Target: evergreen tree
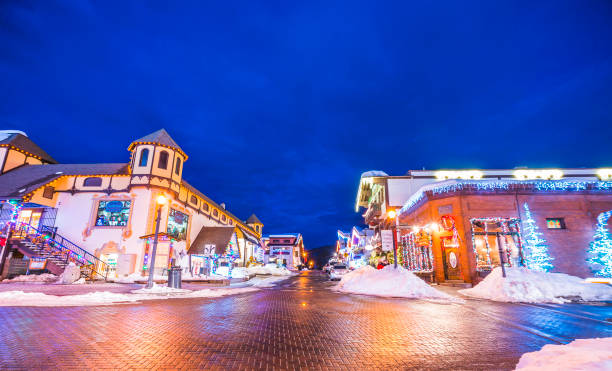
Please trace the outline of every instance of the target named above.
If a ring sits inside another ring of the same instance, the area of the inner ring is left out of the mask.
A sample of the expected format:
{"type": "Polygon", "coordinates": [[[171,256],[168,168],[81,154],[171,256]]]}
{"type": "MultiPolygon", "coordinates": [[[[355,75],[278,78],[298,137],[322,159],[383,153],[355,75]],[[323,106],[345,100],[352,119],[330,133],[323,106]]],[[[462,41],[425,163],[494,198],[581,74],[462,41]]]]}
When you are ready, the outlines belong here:
{"type": "Polygon", "coordinates": [[[596,231],[593,240],[590,244],[587,261],[596,276],[612,277],[612,236],[608,229],[607,223],[612,215],[612,211],[608,211],[600,214],[597,219],[596,231]]]}
{"type": "Polygon", "coordinates": [[[537,271],[547,272],[554,268],[550,261],[554,260],[548,255],[548,246],[545,240],[541,237],[542,233],[538,232],[538,228],[532,216],[527,203],[524,203],[525,214],[526,216],[524,223],[523,222],[524,228],[523,232],[524,238],[524,242],[523,246],[525,259],[525,265],[530,269],[537,271]]]}

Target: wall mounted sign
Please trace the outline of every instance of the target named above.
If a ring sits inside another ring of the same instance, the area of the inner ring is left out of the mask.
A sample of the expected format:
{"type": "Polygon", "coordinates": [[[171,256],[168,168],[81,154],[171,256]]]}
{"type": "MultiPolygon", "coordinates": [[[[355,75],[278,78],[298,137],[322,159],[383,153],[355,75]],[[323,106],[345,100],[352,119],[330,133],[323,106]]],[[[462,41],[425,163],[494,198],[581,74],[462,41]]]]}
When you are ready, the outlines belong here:
{"type": "Polygon", "coordinates": [[[448,256],[449,258],[449,263],[450,265],[453,269],[457,267],[457,257],[455,253],[451,251],[448,256]]]}
{"type": "Polygon", "coordinates": [[[381,230],[380,235],[381,233],[382,249],[384,251],[393,251],[393,231],[391,230],[381,230]]]}
{"type": "Polygon", "coordinates": [[[108,202],[107,202],[105,207],[105,211],[113,213],[117,213],[122,211],[124,207],[124,206],[123,202],[119,201],[110,201],[108,202]]]}
{"type": "Polygon", "coordinates": [[[45,258],[31,258],[29,261],[28,270],[42,270],[46,269],[47,259],[45,258]]]}

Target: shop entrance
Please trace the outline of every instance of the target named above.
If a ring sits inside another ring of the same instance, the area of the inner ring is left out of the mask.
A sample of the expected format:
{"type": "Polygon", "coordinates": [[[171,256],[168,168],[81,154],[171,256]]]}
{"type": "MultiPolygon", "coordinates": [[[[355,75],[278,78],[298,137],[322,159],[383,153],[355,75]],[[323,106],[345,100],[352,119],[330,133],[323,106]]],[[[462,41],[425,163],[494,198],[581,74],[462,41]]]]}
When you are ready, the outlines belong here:
{"type": "Polygon", "coordinates": [[[441,238],[442,251],[444,270],[445,280],[463,280],[461,274],[459,258],[459,244],[453,236],[449,237],[445,237],[441,238]]]}
{"type": "Polygon", "coordinates": [[[39,226],[42,213],[42,209],[24,209],[21,210],[18,218],[18,222],[29,225],[37,230],[39,226]]]}

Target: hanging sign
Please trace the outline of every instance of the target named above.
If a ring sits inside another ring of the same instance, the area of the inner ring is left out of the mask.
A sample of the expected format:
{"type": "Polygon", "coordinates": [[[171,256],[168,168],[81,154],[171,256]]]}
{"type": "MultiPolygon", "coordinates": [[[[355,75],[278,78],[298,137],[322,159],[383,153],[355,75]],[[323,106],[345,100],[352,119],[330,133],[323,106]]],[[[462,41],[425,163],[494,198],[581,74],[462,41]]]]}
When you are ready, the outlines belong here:
{"type": "Polygon", "coordinates": [[[393,231],[391,230],[381,230],[380,235],[381,233],[382,246],[382,250],[385,251],[393,251],[393,231]]]}

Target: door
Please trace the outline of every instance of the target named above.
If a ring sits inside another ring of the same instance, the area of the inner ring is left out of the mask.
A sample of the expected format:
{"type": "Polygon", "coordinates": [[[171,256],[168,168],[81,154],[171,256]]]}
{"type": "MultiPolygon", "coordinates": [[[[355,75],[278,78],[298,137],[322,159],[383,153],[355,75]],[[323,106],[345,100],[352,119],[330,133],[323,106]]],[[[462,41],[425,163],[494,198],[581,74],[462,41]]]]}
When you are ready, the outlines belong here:
{"type": "Polygon", "coordinates": [[[442,247],[444,268],[445,278],[447,280],[463,280],[461,274],[459,256],[459,244],[451,237],[446,238],[442,238],[442,247]]]}

